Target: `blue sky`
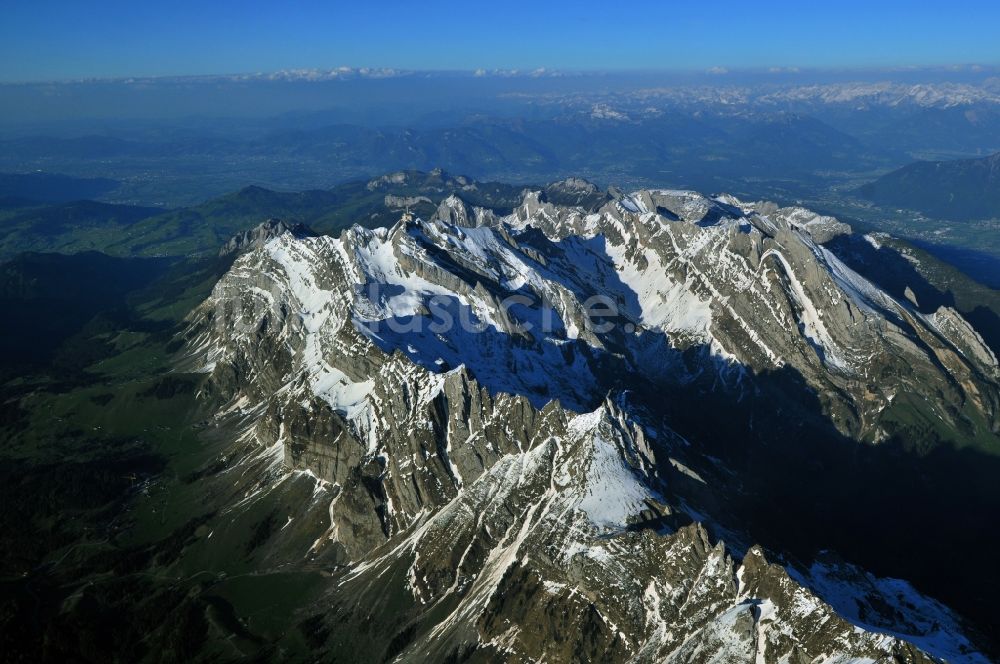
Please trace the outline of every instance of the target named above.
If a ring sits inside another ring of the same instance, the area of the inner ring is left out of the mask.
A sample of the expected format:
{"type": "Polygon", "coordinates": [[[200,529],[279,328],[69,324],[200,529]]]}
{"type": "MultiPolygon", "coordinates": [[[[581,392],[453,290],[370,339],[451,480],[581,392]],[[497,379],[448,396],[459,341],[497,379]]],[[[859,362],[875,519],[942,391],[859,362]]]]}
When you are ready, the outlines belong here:
{"type": "Polygon", "coordinates": [[[15,81],[94,77],[255,72],[294,68],[328,68],[344,65],[415,69],[548,68],[593,70],[614,69],[682,69],[784,67],[869,67],[971,63],[1000,64],[1000,2],[875,2],[814,2],[807,0],[792,2],[629,2],[614,0],[549,3],[540,1],[386,2],[374,3],[201,0],[154,1],[6,0],[0,5],[0,80],[15,81]]]}

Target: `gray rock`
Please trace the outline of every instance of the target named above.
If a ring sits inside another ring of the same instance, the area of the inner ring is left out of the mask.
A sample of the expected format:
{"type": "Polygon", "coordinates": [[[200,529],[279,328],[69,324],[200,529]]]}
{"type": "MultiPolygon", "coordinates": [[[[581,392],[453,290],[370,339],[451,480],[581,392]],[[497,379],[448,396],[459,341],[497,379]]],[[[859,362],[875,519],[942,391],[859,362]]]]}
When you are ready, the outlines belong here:
{"type": "MultiPolygon", "coordinates": [[[[925,317],[866,282],[822,246],[822,237],[850,230],[803,212],[688,192],[641,191],[606,202],[597,210],[555,205],[534,192],[508,217],[497,218],[449,197],[430,221],[403,221],[388,229],[350,228],[339,237],[299,237],[286,231],[250,246],[190,318],[188,364],[209,374],[205,392],[221,404],[218,422],[237,423],[242,432],[228,457],[240,464],[238,505],[295,480],[315,485],[300,510],[312,539],[307,560],[330,561],[337,588],[321,601],[328,625],[345,644],[372,630],[384,632],[384,651],[371,657],[420,662],[467,656],[476,661],[782,661],[851,660],[922,662],[930,657],[903,639],[861,628],[845,619],[756,548],[747,548],[741,562],[697,520],[722,503],[728,476],[670,429],[667,416],[634,406],[621,388],[754,391],[758,376],[791,367],[817,396],[835,426],[858,440],[880,440],[882,413],[899,391],[918,396],[943,420],[970,406],[989,423],[997,420],[997,362],[970,325],[950,308],[925,317]],[[618,309],[606,322],[588,315],[594,296],[618,309]],[[478,324],[430,327],[443,313],[478,324]]],[[[293,554],[281,553],[282,564],[295,565],[293,554]]]]}

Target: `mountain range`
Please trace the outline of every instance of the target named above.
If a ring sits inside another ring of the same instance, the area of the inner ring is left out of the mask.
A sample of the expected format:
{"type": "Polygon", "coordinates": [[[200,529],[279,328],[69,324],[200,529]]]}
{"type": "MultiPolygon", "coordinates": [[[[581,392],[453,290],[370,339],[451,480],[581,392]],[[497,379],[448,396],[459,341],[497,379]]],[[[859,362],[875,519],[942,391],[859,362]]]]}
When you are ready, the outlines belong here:
{"type": "MultiPolygon", "coordinates": [[[[403,220],[386,229],[348,229],[337,239],[282,230],[243,254],[190,318],[185,366],[209,376],[203,390],[222,403],[216,421],[242,433],[217,472],[254,479],[236,483],[237,512],[277,494],[289,513],[279,532],[260,542],[262,559],[283,566],[289,541],[300,542],[310,563],[330,567],[334,581],[314,626],[321,652],[350,652],[386,632],[378,660],[658,661],[870,658],[880,661],[977,660],[955,617],[908,586],[874,579],[848,564],[819,559],[806,568],[776,566],[752,540],[761,520],[744,514],[772,473],[748,474],[762,445],[821,459],[830,436],[877,446],[901,438],[934,446],[953,434],[968,444],[996,445],[997,359],[978,333],[953,309],[922,313],[910,300],[894,298],[854,271],[822,245],[851,231],[838,221],[811,212],[675,191],[642,191],[607,202],[595,211],[546,203],[532,193],[507,217],[448,197],[428,222],[403,220]],[[593,297],[615,305],[615,322],[604,311],[598,325],[583,313],[593,297]],[[708,413],[730,403],[723,426],[677,411],[708,413]],[[868,607],[840,617],[830,603],[868,607]],[[295,510],[293,494],[312,496],[295,510]]],[[[220,524],[219,537],[233,537],[233,526],[220,524]]]]}
{"type": "Polygon", "coordinates": [[[72,304],[73,314],[51,324],[2,387],[4,537],[4,649],[31,659],[261,659],[345,661],[775,661],[984,662],[995,656],[996,536],[987,526],[1000,503],[995,483],[1000,447],[1000,320],[996,294],[910,244],[800,207],[668,189],[603,190],[578,177],[534,188],[434,173],[397,172],[331,190],[286,194],[253,187],[195,208],[127,219],[96,253],[21,254],[3,264],[0,295],[16,320],[0,337],[11,348],[31,347],[50,310],[72,304]]]}

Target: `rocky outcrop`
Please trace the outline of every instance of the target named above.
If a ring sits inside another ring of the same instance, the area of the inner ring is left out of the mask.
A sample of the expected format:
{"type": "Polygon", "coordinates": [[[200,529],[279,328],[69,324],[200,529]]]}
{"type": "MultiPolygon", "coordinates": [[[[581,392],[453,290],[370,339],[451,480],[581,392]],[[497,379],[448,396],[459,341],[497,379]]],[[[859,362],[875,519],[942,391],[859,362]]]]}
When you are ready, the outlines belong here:
{"type": "Polygon", "coordinates": [[[315,235],[309,228],[302,224],[278,219],[269,219],[264,222],[233,237],[222,246],[219,251],[219,256],[229,256],[238,254],[261,247],[269,241],[275,238],[287,233],[297,238],[311,237],[315,235]]]}
{"type": "Polygon", "coordinates": [[[608,192],[600,190],[595,184],[584,179],[571,177],[548,185],[541,191],[542,195],[546,201],[556,205],[565,206],[578,206],[590,211],[596,211],[613,198],[608,192]]]}
{"type": "Polygon", "coordinates": [[[410,207],[414,207],[422,203],[433,204],[430,198],[426,196],[402,196],[387,194],[384,198],[384,204],[387,208],[399,210],[404,210],[410,207]]]}

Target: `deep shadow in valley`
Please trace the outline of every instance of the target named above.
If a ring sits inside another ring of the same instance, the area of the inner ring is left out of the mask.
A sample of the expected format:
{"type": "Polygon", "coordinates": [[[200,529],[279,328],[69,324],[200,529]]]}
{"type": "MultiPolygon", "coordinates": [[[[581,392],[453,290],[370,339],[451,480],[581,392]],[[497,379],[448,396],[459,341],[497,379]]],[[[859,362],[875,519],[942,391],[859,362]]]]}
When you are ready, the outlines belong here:
{"type": "Polygon", "coordinates": [[[176,322],[167,312],[150,318],[146,306],[172,306],[190,296],[200,300],[228,262],[167,259],[122,259],[91,252],[76,255],[24,254],[0,266],[0,297],[7,315],[0,337],[5,360],[0,369],[0,502],[0,647],[6,661],[133,661],[158,650],[163,661],[189,661],[203,645],[205,607],[188,594],[189,586],[157,579],[156,570],[175,558],[197,524],[176,529],[162,527],[145,546],[121,546],[117,538],[134,528],[132,509],[147,498],[148,487],[165,473],[192,412],[196,382],[179,374],[161,376],[170,370],[164,363],[176,322]]]}
{"type": "Polygon", "coordinates": [[[4,359],[0,372],[1,379],[50,368],[77,375],[84,367],[112,351],[94,340],[103,334],[132,325],[152,332],[158,324],[137,319],[128,304],[128,295],[153,283],[167,272],[175,261],[168,259],[136,259],[116,258],[95,251],[76,254],[23,253],[0,266],[0,307],[6,313],[4,323],[0,328],[0,354],[4,359]],[[85,341],[78,338],[85,333],[85,341]]]}
{"type": "Polygon", "coordinates": [[[1000,590],[994,555],[1000,545],[1000,533],[991,527],[1000,508],[1000,457],[984,450],[957,446],[961,441],[939,439],[933,429],[916,426],[900,429],[888,440],[877,445],[861,443],[839,434],[828,420],[817,397],[794,370],[787,368],[753,377],[754,394],[735,400],[733,395],[695,387],[635,393],[637,402],[662,415],[671,428],[692,442],[700,456],[716,458],[737,477],[729,484],[705,489],[716,496],[721,526],[742,532],[774,552],[808,564],[821,550],[832,550],[879,576],[907,579],[921,591],[947,604],[973,623],[990,652],[999,652],[991,627],[1000,621],[995,598],[1000,590]]]}

